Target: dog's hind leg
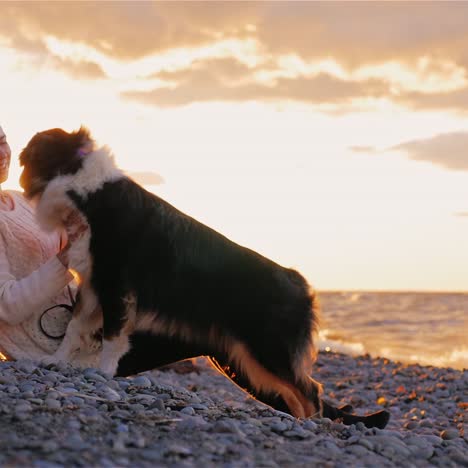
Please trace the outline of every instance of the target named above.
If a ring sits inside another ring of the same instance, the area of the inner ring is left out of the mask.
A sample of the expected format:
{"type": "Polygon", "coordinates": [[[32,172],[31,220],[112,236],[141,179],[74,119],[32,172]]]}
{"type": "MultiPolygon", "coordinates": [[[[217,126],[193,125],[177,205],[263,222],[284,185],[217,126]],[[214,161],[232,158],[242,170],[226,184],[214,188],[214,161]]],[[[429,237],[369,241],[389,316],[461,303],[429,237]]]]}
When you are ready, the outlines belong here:
{"type": "Polygon", "coordinates": [[[283,372],[274,372],[262,364],[250,351],[244,343],[235,342],[227,350],[229,360],[242,374],[250,383],[250,387],[254,389],[255,393],[277,395],[281,397],[285,404],[289,413],[296,417],[301,418],[321,415],[321,407],[319,397],[321,389],[319,384],[308,377],[307,384],[298,385],[293,378],[285,378],[283,372]]]}
{"type": "MultiPolygon", "coordinates": [[[[209,358],[214,367],[225,376],[231,380],[238,386],[259,401],[279,411],[295,415],[282,393],[275,388],[264,386],[259,389],[253,384],[248,375],[237,363],[231,361],[226,354],[217,352],[215,357],[209,358]]],[[[391,414],[384,410],[365,415],[357,415],[352,413],[353,409],[351,405],[344,405],[340,407],[334,407],[331,404],[320,398],[320,402],[322,409],[322,416],[334,420],[342,420],[344,424],[349,425],[362,421],[367,428],[376,427],[383,429],[387,424],[391,414]]],[[[315,401],[320,392],[320,384],[310,379],[310,383],[303,388],[302,392],[306,397],[309,392],[309,398],[315,401]]],[[[303,400],[299,396],[299,400],[303,400]]]]}
{"type": "MultiPolygon", "coordinates": [[[[308,375],[304,375],[299,383],[289,385],[296,394],[297,400],[303,405],[305,417],[322,416],[333,420],[340,419],[344,424],[349,425],[363,422],[366,427],[377,427],[383,429],[387,424],[391,414],[384,410],[365,415],[352,414],[353,409],[349,404],[341,407],[335,407],[321,398],[321,385],[312,379],[308,375]],[[321,406],[321,413],[312,414],[313,408],[321,406]]],[[[280,389],[277,385],[267,385],[267,381],[261,386],[252,381],[251,373],[223,353],[218,353],[210,359],[214,367],[237,385],[255,398],[277,410],[298,416],[297,409],[280,389]]],[[[284,382],[279,384],[284,385],[284,382]]]]}

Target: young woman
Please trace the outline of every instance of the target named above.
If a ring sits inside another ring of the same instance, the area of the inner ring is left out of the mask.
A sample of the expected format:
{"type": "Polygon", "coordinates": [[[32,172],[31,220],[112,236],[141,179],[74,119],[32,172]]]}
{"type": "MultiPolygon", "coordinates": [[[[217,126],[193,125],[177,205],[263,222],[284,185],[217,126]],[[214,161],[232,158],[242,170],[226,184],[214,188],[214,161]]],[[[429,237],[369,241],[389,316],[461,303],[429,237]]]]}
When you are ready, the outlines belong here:
{"type": "MultiPolygon", "coordinates": [[[[66,244],[63,236],[43,232],[36,222],[33,208],[20,192],[2,190],[0,185],[0,359],[16,359],[27,358],[37,360],[55,351],[64,335],[69,320],[74,299],[73,276],[69,271],[67,253],[69,244],[79,232],[73,233],[66,244]]],[[[11,155],[11,151],[4,132],[0,126],[0,184],[8,180],[11,155]]],[[[78,363],[92,365],[97,359],[86,351],[75,358],[78,363]]]]}

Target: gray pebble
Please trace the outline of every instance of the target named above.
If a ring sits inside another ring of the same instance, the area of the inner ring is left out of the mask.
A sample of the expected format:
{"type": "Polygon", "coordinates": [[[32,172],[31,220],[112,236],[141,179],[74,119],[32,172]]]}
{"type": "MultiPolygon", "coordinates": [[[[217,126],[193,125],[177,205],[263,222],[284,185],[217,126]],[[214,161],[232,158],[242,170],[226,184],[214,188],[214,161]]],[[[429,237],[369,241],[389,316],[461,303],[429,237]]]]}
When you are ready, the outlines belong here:
{"type": "Polygon", "coordinates": [[[59,445],[56,441],[50,440],[46,440],[42,445],[42,451],[46,452],[47,453],[51,453],[55,452],[59,449],[59,445]]]}
{"type": "Polygon", "coordinates": [[[369,454],[369,452],[367,448],[361,445],[351,445],[346,448],[346,451],[355,455],[359,457],[362,457],[369,454]]]}
{"type": "Polygon", "coordinates": [[[159,411],[164,411],[165,407],[165,406],[162,400],[158,399],[154,399],[156,400],[150,405],[150,409],[155,409],[159,411]]]}
{"type": "Polygon", "coordinates": [[[22,384],[18,386],[18,387],[21,392],[29,392],[34,393],[34,392],[36,388],[35,386],[27,383],[28,384],[22,384]]]}
{"type": "Polygon", "coordinates": [[[454,429],[446,429],[440,433],[440,437],[444,440],[451,440],[455,439],[459,437],[459,433],[458,430],[454,429]]]}
{"type": "Polygon", "coordinates": [[[279,433],[281,433],[288,430],[288,425],[283,422],[279,421],[280,422],[274,422],[270,424],[270,427],[272,431],[279,433]]]}
{"type": "Polygon", "coordinates": [[[15,406],[15,410],[17,413],[20,412],[27,412],[32,411],[32,407],[30,403],[27,401],[21,401],[15,406]]]}
{"type": "Polygon", "coordinates": [[[116,428],[116,432],[119,432],[128,433],[129,429],[128,430],[128,425],[121,423],[122,424],[118,424],[116,428]]]}
{"type": "Polygon", "coordinates": [[[454,448],[450,448],[449,454],[450,458],[460,466],[467,467],[468,467],[468,453],[466,449],[465,448],[464,453],[454,448]]]}
{"type": "Polygon", "coordinates": [[[41,405],[43,404],[43,400],[39,398],[30,398],[27,400],[31,403],[38,404],[36,405],[41,405]]]}
{"type": "Polygon", "coordinates": [[[118,383],[119,387],[123,390],[125,390],[132,384],[126,380],[119,380],[118,383]]]}
{"type": "Polygon", "coordinates": [[[145,388],[150,388],[152,385],[151,381],[145,376],[137,376],[131,380],[131,384],[136,387],[145,388]]]}
{"type": "Polygon", "coordinates": [[[413,420],[405,423],[403,427],[410,430],[414,429],[419,426],[419,423],[417,421],[413,420]]]}
{"type": "Polygon", "coordinates": [[[47,398],[44,403],[50,409],[57,410],[61,408],[61,406],[62,406],[60,401],[56,399],[47,398]]]}
{"type": "Polygon", "coordinates": [[[422,459],[427,460],[432,457],[434,453],[434,449],[432,446],[428,445],[423,446],[407,445],[407,447],[413,455],[419,459],[422,459]]]}
{"type": "Polygon", "coordinates": [[[188,407],[184,407],[181,411],[181,413],[189,415],[195,415],[195,410],[190,406],[186,406],[188,407]]]}
{"type": "Polygon", "coordinates": [[[353,403],[359,415],[377,410],[375,395],[384,397],[393,415],[386,430],[368,429],[361,423],[346,427],[338,421],[312,419],[298,420],[249,398],[227,380],[208,369],[181,375],[173,371],[156,371],[128,378],[109,379],[96,369],[79,370],[66,365],[50,368],[20,369],[18,363],[0,363],[0,411],[9,429],[3,433],[0,466],[30,466],[36,468],[51,468],[56,466],[98,466],[102,467],[165,466],[183,467],[187,466],[222,466],[226,468],[297,466],[425,466],[429,463],[440,466],[466,465],[466,426],[463,422],[463,410],[457,398],[466,390],[465,373],[454,370],[401,365],[367,357],[356,358],[328,353],[318,358],[327,364],[317,368],[317,379],[326,382],[325,394],[335,392],[336,404],[353,403]],[[394,393],[398,385],[414,390],[425,399],[407,400],[407,395],[394,393]],[[332,377],[339,375],[341,381],[347,381],[350,368],[353,374],[347,386],[336,387],[332,377]],[[424,391],[425,386],[435,387],[432,393],[424,391]],[[92,397],[100,397],[111,402],[105,403],[92,397]]]}
{"type": "Polygon", "coordinates": [[[367,430],[366,426],[361,422],[357,422],[355,426],[357,430],[363,432],[367,430]]]}
{"type": "Polygon", "coordinates": [[[191,403],[191,407],[196,410],[208,410],[208,407],[205,405],[197,403],[191,403]]]}
{"type": "Polygon", "coordinates": [[[214,426],[214,430],[217,432],[222,433],[237,433],[238,431],[237,425],[232,420],[224,419],[216,422],[214,426]]]}
{"type": "Polygon", "coordinates": [[[164,450],[164,455],[176,455],[186,457],[191,455],[192,451],[190,447],[180,444],[172,444],[164,450]]]}
{"type": "Polygon", "coordinates": [[[85,375],[86,378],[91,381],[105,383],[107,382],[107,379],[101,375],[94,372],[86,374],[85,375]]]}
{"type": "Polygon", "coordinates": [[[105,386],[100,392],[103,397],[111,401],[120,401],[121,397],[119,393],[113,389],[109,387],[105,386]]]}
{"type": "Polygon", "coordinates": [[[83,398],[74,396],[70,396],[72,397],[67,398],[67,401],[72,404],[78,406],[82,406],[85,404],[85,400],[83,398]]]}
{"type": "Polygon", "coordinates": [[[311,433],[308,431],[304,430],[300,428],[296,428],[296,429],[284,431],[283,434],[284,437],[296,439],[306,439],[310,437],[311,437],[311,433]]]}
{"type": "Polygon", "coordinates": [[[361,437],[358,442],[358,444],[363,446],[369,450],[373,450],[374,446],[372,442],[368,439],[370,438],[362,437],[361,437]]]}
{"type": "Polygon", "coordinates": [[[77,392],[76,388],[72,387],[58,387],[59,392],[65,394],[73,394],[77,392]]]}
{"type": "Polygon", "coordinates": [[[432,445],[439,445],[442,443],[442,439],[440,437],[433,435],[425,435],[421,437],[432,445]]]}
{"type": "Polygon", "coordinates": [[[128,405],[128,407],[131,411],[136,412],[142,411],[145,410],[145,406],[139,403],[136,403],[128,405]]]}

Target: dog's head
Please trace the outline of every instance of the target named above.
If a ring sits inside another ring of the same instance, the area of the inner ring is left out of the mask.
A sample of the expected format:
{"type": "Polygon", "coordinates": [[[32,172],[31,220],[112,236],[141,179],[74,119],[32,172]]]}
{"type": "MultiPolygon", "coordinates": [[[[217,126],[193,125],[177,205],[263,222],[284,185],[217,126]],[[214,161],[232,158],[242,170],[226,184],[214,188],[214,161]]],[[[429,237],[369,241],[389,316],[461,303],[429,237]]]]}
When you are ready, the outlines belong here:
{"type": "Polygon", "coordinates": [[[78,131],[69,133],[59,128],[47,130],[36,134],[22,151],[19,158],[20,164],[23,168],[20,178],[20,184],[24,191],[25,196],[30,199],[41,196],[50,181],[58,176],[75,174],[82,166],[84,155],[92,148],[92,140],[87,128],[81,127],[78,131]]]}

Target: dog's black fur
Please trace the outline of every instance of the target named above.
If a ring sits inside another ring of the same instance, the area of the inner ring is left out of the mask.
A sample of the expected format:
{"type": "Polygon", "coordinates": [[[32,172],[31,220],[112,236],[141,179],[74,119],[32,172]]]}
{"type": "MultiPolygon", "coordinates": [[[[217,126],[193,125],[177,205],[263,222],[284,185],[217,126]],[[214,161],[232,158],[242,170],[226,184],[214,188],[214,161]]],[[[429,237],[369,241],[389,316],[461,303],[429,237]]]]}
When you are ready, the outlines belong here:
{"type": "MultiPolygon", "coordinates": [[[[70,184],[64,194],[86,219],[90,229],[89,253],[92,260],[92,268],[88,282],[102,309],[104,345],[133,332],[133,349],[123,357],[118,372],[122,374],[123,363],[137,354],[146,362],[133,370],[153,367],[158,358],[154,353],[157,340],[168,340],[213,356],[221,363],[220,368],[233,370],[239,383],[264,400],[299,417],[327,414],[340,418],[339,410],[321,402],[319,384],[309,377],[307,365],[312,359],[314,345],[313,338],[318,326],[316,298],[299,272],[281,266],[251,250],[237,244],[178,210],[162,199],[146,190],[124,175],[116,176],[105,177],[90,191],[70,184]],[[128,311],[128,297],[134,298],[134,318],[128,311]],[[149,325],[148,315],[154,321],[149,325]]],[[[20,163],[24,168],[20,181],[27,197],[42,196],[50,183],[60,177],[71,178],[85,170],[86,160],[97,156],[95,151],[83,155],[81,149],[93,142],[85,129],[70,134],[57,128],[35,135],[20,155],[20,163]]],[[[385,425],[387,417],[383,414],[374,425],[385,425]]]]}

